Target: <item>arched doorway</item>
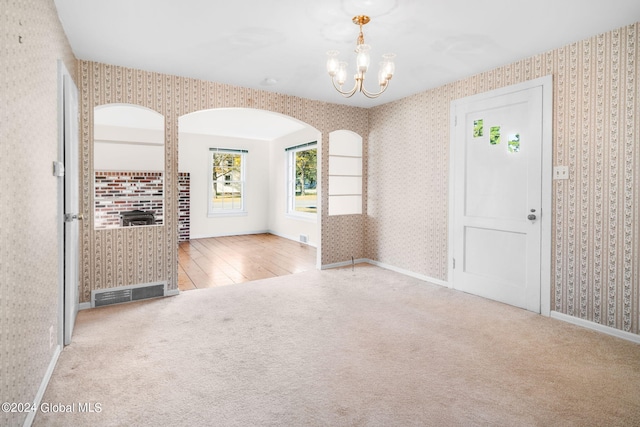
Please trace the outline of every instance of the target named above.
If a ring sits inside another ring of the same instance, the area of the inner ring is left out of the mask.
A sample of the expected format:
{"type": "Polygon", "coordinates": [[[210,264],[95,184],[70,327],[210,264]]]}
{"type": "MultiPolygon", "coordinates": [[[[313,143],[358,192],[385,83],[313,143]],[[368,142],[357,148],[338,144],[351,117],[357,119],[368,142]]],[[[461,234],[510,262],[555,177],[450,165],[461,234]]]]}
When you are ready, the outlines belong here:
{"type": "MultiPolygon", "coordinates": [[[[189,180],[189,203],[185,203],[183,194],[179,203],[181,240],[198,241],[205,239],[233,236],[272,235],[313,248],[315,268],[319,266],[321,220],[320,215],[321,191],[318,177],[306,180],[306,195],[317,190],[316,214],[302,213],[289,210],[290,198],[291,149],[314,149],[317,153],[312,173],[318,174],[322,140],[320,131],[307,124],[288,116],[268,111],[244,108],[224,108],[198,111],[179,117],[179,160],[178,165],[179,181],[189,180]],[[182,224],[189,223],[189,234],[185,239],[182,224]],[[307,188],[313,182],[314,190],[307,188]]],[[[237,274],[233,281],[249,281],[237,274]]],[[[260,270],[269,270],[270,266],[259,266],[260,270]]],[[[276,265],[272,271],[282,271],[276,265]]],[[[245,264],[255,262],[249,259],[245,264]]]]}

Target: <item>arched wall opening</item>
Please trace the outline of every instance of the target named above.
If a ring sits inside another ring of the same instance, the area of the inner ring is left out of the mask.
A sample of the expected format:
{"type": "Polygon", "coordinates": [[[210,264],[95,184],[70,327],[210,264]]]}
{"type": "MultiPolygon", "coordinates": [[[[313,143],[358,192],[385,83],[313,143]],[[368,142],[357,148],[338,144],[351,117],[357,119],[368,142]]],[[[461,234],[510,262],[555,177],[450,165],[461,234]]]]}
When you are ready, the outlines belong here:
{"type": "MultiPolygon", "coordinates": [[[[319,249],[321,230],[321,188],[318,184],[317,213],[306,217],[293,215],[287,211],[287,149],[305,144],[317,143],[317,153],[321,153],[322,135],[319,130],[301,121],[285,115],[269,111],[249,108],[220,108],[197,111],[178,117],[178,172],[181,178],[188,175],[190,184],[189,235],[190,239],[248,234],[269,233],[297,241],[303,241],[319,249]],[[216,205],[213,200],[226,200],[216,205]],[[223,190],[227,197],[221,198],[223,190]]],[[[314,169],[320,174],[320,155],[314,169]]]]}

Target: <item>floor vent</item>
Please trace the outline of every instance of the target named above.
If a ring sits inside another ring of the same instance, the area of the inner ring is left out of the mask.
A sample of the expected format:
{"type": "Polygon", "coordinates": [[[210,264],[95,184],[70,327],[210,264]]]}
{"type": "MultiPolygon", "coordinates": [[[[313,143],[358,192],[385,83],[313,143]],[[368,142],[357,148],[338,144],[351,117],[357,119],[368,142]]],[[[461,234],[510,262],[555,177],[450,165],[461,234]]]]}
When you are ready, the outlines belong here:
{"type": "Polygon", "coordinates": [[[165,283],[153,283],[149,284],[146,284],[92,291],[92,307],[98,307],[129,302],[146,299],[164,296],[166,285],[165,283]]]}

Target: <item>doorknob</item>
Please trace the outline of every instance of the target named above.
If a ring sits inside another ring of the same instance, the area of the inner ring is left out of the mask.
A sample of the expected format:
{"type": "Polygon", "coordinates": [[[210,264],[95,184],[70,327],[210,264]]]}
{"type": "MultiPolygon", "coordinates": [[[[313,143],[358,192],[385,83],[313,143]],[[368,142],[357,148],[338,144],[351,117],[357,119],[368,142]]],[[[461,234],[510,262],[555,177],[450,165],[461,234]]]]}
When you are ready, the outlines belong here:
{"type": "Polygon", "coordinates": [[[532,221],[536,219],[537,218],[535,214],[529,214],[527,218],[527,219],[532,221]]]}

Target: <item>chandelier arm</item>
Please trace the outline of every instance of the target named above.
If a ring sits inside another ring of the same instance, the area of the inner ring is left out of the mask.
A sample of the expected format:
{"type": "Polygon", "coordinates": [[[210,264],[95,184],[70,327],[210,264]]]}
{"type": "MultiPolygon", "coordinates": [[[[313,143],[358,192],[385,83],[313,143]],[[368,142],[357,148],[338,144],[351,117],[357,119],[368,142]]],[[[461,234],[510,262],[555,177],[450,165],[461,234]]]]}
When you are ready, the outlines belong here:
{"type": "Polygon", "coordinates": [[[383,88],[379,91],[375,93],[368,92],[364,87],[362,84],[361,91],[366,97],[373,99],[378,97],[383,93],[384,93],[389,85],[389,80],[387,80],[386,83],[383,88]]]}
{"type": "Polygon", "coordinates": [[[346,98],[348,98],[354,95],[358,89],[358,81],[356,81],[354,87],[349,91],[343,91],[337,86],[335,81],[335,77],[332,77],[332,82],[334,87],[340,94],[346,98]]]}

